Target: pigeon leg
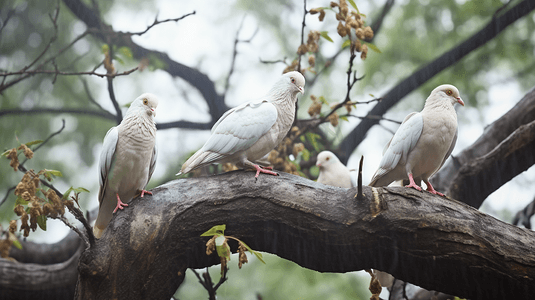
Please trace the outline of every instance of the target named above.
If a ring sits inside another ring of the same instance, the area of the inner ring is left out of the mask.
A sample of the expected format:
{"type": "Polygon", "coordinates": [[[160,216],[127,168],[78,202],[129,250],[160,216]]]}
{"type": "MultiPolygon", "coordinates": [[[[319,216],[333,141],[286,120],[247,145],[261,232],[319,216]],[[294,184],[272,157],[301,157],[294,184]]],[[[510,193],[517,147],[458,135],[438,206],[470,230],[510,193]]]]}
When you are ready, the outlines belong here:
{"type": "Polygon", "coordinates": [[[123,206],[128,206],[128,204],[122,202],[118,194],[119,193],[116,193],[117,199],[117,205],[113,212],[114,214],[118,209],[122,209],[121,210],[125,207],[123,206]]]}
{"type": "Polygon", "coordinates": [[[275,172],[267,170],[263,168],[258,165],[255,164],[253,165],[256,170],[256,173],[255,178],[258,178],[259,174],[262,173],[268,174],[276,176],[280,175],[279,174],[275,172]]]}
{"type": "Polygon", "coordinates": [[[410,173],[408,173],[410,183],[409,184],[409,185],[404,186],[406,187],[410,187],[414,188],[419,191],[423,190],[418,186],[415,182],[413,178],[413,175],[410,173]]]}
{"type": "Polygon", "coordinates": [[[149,191],[142,189],[141,191],[141,195],[140,195],[142,199],[144,196],[144,194],[153,195],[153,193],[149,191]]]}
{"type": "Polygon", "coordinates": [[[428,191],[433,194],[440,195],[438,196],[443,196],[445,195],[435,190],[429,181],[425,180],[424,181],[424,182],[427,186],[427,191],[428,191]]]}

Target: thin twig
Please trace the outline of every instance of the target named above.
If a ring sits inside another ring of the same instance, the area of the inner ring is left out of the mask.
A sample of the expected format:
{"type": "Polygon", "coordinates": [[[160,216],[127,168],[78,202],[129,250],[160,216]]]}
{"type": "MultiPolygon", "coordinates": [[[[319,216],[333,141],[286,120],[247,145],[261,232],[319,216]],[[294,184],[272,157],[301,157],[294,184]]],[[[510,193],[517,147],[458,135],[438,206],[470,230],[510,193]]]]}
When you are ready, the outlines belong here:
{"type": "Polygon", "coordinates": [[[195,15],[197,11],[192,11],[194,12],[189,13],[177,18],[162,20],[158,21],[156,17],[154,21],[151,25],[149,25],[144,31],[138,32],[116,32],[119,34],[132,36],[135,35],[141,36],[147,32],[152,28],[157,25],[168,22],[177,22],[191,15],[195,15]]]}
{"type": "Polygon", "coordinates": [[[89,87],[86,80],[85,80],[81,78],[82,83],[84,87],[84,89],[88,97],[88,100],[99,108],[100,110],[108,112],[106,110],[95,100],[91,94],[89,87]]]}
{"type": "MultiPolygon", "coordinates": [[[[107,74],[94,72],[95,71],[77,72],[64,72],[57,70],[31,70],[25,71],[21,70],[21,71],[8,72],[0,73],[0,76],[25,75],[28,76],[32,76],[38,74],[52,74],[66,76],[90,75],[98,76],[102,78],[106,77],[107,78],[111,78],[128,75],[138,70],[139,66],[134,68],[120,73],[107,74]]],[[[8,87],[12,85],[11,82],[6,85],[0,87],[5,90],[8,87]]]]}
{"type": "MultiPolygon", "coordinates": [[[[302,22],[301,35],[301,41],[300,46],[304,44],[304,30],[306,26],[305,19],[306,21],[306,16],[308,13],[307,9],[306,8],[306,0],[302,1],[305,3],[303,5],[304,9],[304,13],[302,22]]],[[[298,59],[298,67],[297,71],[301,72],[301,62],[302,54],[299,54],[298,59]]]]}
{"type": "Polygon", "coordinates": [[[260,57],[259,60],[260,62],[266,64],[270,64],[283,63],[287,65],[289,65],[286,62],[286,57],[284,57],[284,59],[270,61],[262,60],[260,57]]]}
{"type": "Polygon", "coordinates": [[[50,113],[57,114],[64,113],[73,114],[90,115],[107,119],[112,120],[116,120],[116,117],[112,114],[106,111],[97,111],[77,109],[66,109],[44,108],[37,108],[30,110],[18,109],[14,109],[0,110],[0,117],[7,115],[11,115],[34,114],[46,114],[50,113]]]}
{"type": "Polygon", "coordinates": [[[225,86],[223,95],[225,96],[228,90],[230,82],[230,79],[234,71],[235,63],[238,52],[237,51],[237,47],[238,43],[250,43],[251,41],[258,32],[259,31],[259,27],[258,27],[250,38],[246,40],[239,40],[239,36],[240,32],[243,27],[245,16],[244,16],[241,21],[238,30],[237,30],[234,42],[233,52],[230,69],[228,74],[226,78],[225,86]]]}
{"type": "MultiPolygon", "coordinates": [[[[50,139],[59,134],[65,129],[65,119],[62,119],[62,127],[57,131],[53,133],[45,139],[45,140],[32,150],[34,153],[38,150],[50,140],[50,139]]],[[[27,162],[28,158],[27,157],[26,159],[19,164],[23,165],[27,162]]]]}
{"type": "Polygon", "coordinates": [[[2,200],[1,202],[0,200],[0,206],[2,206],[5,201],[6,201],[9,196],[11,191],[13,191],[16,187],[17,186],[12,186],[14,187],[9,188],[6,193],[3,199],[2,200]]]}

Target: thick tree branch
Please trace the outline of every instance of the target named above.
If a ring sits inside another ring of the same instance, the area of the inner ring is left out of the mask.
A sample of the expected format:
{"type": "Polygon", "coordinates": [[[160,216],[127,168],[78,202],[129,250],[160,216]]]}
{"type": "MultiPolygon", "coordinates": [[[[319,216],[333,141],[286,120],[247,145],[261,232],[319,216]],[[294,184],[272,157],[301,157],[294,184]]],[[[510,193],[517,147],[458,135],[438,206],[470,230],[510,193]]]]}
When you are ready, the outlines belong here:
{"type": "Polygon", "coordinates": [[[200,237],[201,233],[217,224],[227,224],[227,234],[239,237],[254,249],[273,253],[297,263],[304,267],[324,272],[343,272],[372,268],[385,271],[400,279],[423,287],[473,299],[518,299],[531,297],[535,291],[535,233],[500,221],[460,202],[401,187],[372,189],[364,186],[364,199],[355,200],[356,188],[347,190],[325,186],[299,177],[283,174],[279,177],[262,175],[256,182],[252,173],[238,171],[210,177],[176,180],[153,190],[154,196],[146,199],[134,199],[129,209],[116,215],[95,247],[84,252],[81,258],[77,299],[101,299],[113,297],[133,299],[141,299],[150,295],[154,299],[169,299],[183,280],[186,268],[201,268],[219,263],[219,258],[205,255],[205,238],[200,237]]]}
{"type": "MultiPolygon", "coordinates": [[[[468,54],[475,50],[494,38],[501,32],[510,25],[528,14],[535,8],[535,1],[528,0],[524,0],[498,17],[494,18],[482,29],[463,42],[420,69],[402,81],[388,92],[383,98],[369,113],[371,115],[377,115],[381,116],[405,96],[443,70],[453,65],[468,54]]],[[[343,139],[340,145],[340,150],[344,154],[340,159],[345,165],[353,151],[364,139],[368,131],[371,127],[379,122],[378,120],[368,119],[361,121],[355,129],[343,139]]]]}
{"type": "Polygon", "coordinates": [[[484,200],[493,192],[507,182],[519,174],[530,168],[535,162],[535,120],[530,123],[521,126],[489,153],[465,164],[460,168],[456,176],[453,178],[446,195],[478,208],[484,200]]]}

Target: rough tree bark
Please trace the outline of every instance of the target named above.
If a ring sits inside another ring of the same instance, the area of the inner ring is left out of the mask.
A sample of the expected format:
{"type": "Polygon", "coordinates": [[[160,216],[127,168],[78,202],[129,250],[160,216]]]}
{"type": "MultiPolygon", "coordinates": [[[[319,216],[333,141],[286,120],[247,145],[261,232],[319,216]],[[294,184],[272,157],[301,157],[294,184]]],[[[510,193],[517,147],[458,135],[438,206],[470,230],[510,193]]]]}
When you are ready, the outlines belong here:
{"type": "Polygon", "coordinates": [[[364,187],[364,199],[358,200],[354,197],[357,191],[328,187],[300,177],[284,174],[279,177],[262,175],[256,182],[251,172],[238,171],[210,177],[175,180],[153,190],[154,196],[144,199],[134,199],[130,208],[117,214],[94,249],[85,250],[80,259],[80,273],[76,299],[147,299],[169,299],[181,283],[187,268],[200,268],[220,263],[216,255],[206,256],[205,249],[206,238],[201,238],[200,234],[215,225],[227,224],[227,233],[242,239],[255,250],[268,252],[293,261],[304,267],[322,272],[344,272],[372,268],[386,271],[398,278],[424,287],[472,299],[526,299],[535,293],[535,232],[502,222],[460,202],[405,188],[376,188],[364,187]]]}

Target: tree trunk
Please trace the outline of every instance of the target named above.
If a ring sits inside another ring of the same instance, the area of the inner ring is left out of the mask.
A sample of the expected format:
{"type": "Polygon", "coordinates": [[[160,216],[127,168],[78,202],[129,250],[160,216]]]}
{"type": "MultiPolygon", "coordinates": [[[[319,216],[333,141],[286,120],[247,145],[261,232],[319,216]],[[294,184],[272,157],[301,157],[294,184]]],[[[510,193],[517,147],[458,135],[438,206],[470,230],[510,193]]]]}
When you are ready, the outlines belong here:
{"type": "Polygon", "coordinates": [[[187,268],[200,268],[220,263],[216,255],[207,256],[205,250],[206,238],[199,235],[217,224],[227,224],[226,234],[240,238],[255,250],[268,252],[293,261],[304,267],[322,272],[345,272],[372,268],[388,272],[397,278],[429,289],[473,299],[527,299],[535,294],[535,233],[500,221],[460,202],[407,188],[364,188],[364,198],[360,201],[355,198],[356,189],[344,189],[328,187],[300,177],[284,174],[279,177],[263,175],[255,182],[253,173],[238,171],[210,177],[177,180],[154,189],[152,197],[134,199],[130,208],[117,214],[94,249],[88,249],[81,255],[77,299],[169,299],[181,283],[187,268]]]}

